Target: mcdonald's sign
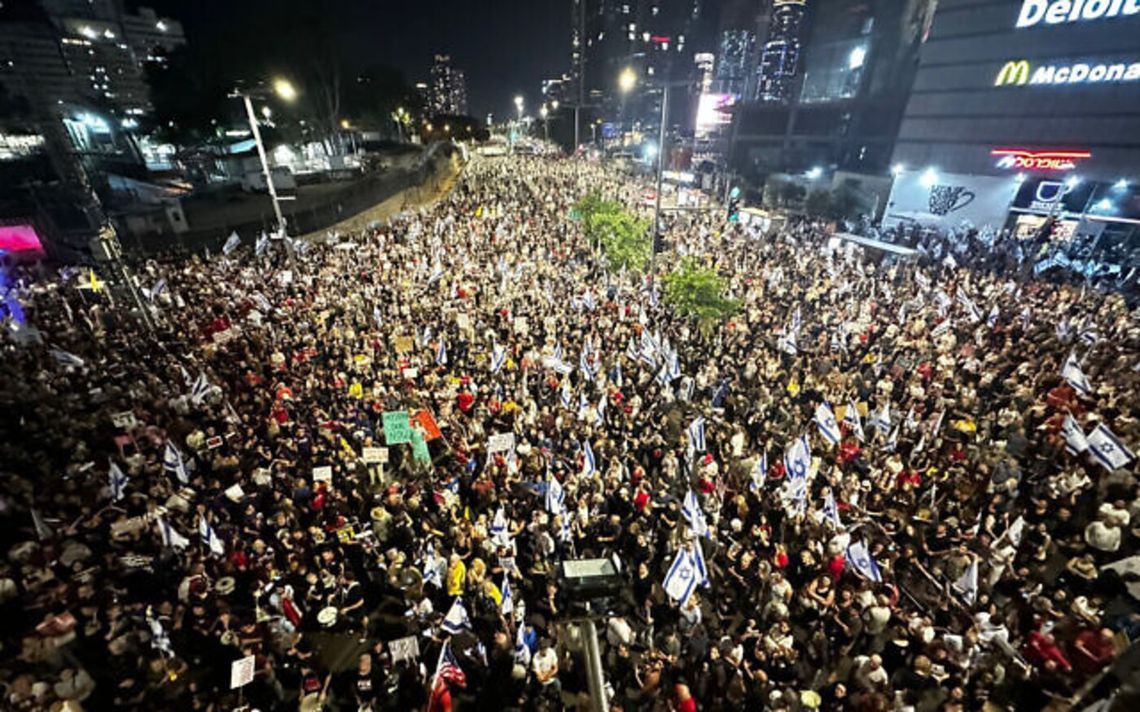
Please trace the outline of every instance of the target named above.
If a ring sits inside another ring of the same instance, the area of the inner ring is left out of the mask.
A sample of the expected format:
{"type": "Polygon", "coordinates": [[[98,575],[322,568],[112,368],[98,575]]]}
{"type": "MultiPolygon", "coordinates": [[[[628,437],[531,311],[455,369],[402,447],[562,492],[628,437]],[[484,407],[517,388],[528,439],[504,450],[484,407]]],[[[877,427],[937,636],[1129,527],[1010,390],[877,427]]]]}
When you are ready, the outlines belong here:
{"type": "Polygon", "coordinates": [[[1013,60],[1005,63],[997,75],[994,86],[1021,86],[1029,83],[1030,73],[1030,66],[1027,60],[1013,60]]]}

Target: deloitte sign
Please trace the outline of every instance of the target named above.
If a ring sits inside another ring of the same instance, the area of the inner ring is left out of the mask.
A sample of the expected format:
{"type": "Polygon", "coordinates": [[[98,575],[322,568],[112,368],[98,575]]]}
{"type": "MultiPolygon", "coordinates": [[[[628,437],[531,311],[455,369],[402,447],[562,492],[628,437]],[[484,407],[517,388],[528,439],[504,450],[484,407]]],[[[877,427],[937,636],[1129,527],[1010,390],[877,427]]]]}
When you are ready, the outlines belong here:
{"type": "Polygon", "coordinates": [[[1017,29],[1042,25],[1057,25],[1133,16],[1140,14],[1140,0],[1024,0],[1016,25],[1017,29]]]}

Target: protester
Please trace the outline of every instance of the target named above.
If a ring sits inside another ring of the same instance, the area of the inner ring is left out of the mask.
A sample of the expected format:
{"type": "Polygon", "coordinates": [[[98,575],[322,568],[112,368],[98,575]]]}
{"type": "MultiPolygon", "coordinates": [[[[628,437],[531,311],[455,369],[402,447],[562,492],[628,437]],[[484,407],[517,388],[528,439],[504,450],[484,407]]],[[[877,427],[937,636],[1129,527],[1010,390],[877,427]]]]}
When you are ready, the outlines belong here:
{"type": "Polygon", "coordinates": [[[825,223],[796,217],[765,234],[724,222],[719,212],[671,217],[656,280],[608,267],[571,209],[590,190],[642,211],[645,185],[587,161],[513,157],[472,162],[447,198],[351,236],[293,244],[261,243],[220,255],[146,262],[135,267],[158,326],[149,332],[90,270],[29,270],[12,275],[26,322],[5,324],[0,523],[8,548],[0,572],[5,709],[232,709],[242,702],[260,710],[561,709],[591,694],[580,606],[558,575],[562,560],[617,556],[629,584],[597,625],[611,706],[621,710],[870,709],[1037,709],[1045,695],[1068,696],[1097,679],[1139,628],[1125,576],[1107,567],[1136,554],[1140,503],[1131,448],[1140,440],[1140,328],[1119,294],[1035,280],[1022,263],[992,264],[983,252],[951,265],[934,249],[915,262],[881,262],[831,238],[825,223]],[[710,330],[674,313],[660,277],[683,254],[719,271],[741,309],[710,330]]]}

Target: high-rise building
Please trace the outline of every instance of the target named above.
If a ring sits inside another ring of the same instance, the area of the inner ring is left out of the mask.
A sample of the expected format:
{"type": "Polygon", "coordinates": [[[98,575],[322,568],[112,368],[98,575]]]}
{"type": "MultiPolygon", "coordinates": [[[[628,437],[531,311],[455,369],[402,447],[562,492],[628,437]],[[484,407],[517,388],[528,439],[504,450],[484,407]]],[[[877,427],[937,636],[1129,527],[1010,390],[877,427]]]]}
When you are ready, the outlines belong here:
{"type": "Polygon", "coordinates": [[[452,67],[450,55],[435,55],[434,62],[431,72],[431,92],[429,107],[433,114],[450,115],[462,115],[467,113],[467,100],[465,76],[463,71],[452,67]]]}
{"type": "Polygon", "coordinates": [[[743,96],[747,85],[749,72],[754,57],[756,40],[754,31],[747,29],[730,29],[720,33],[716,70],[717,92],[743,96]]]}
{"type": "Polygon", "coordinates": [[[20,95],[35,106],[58,106],[90,104],[110,108],[111,112],[123,116],[135,116],[147,113],[151,108],[149,88],[145,80],[145,65],[150,62],[163,62],[167,53],[186,42],[181,24],[174,20],[158,17],[151,9],[142,8],[137,15],[122,12],[119,5],[111,0],[40,0],[44,15],[38,19],[15,22],[0,22],[0,79],[11,93],[20,95]]]}
{"type": "Polygon", "coordinates": [[[769,28],[768,38],[761,49],[758,83],[758,96],[761,101],[786,103],[791,98],[800,62],[801,38],[806,8],[806,0],[774,0],[769,28]]]}
{"type": "Polygon", "coordinates": [[[694,63],[701,92],[706,93],[711,92],[713,82],[716,63],[716,58],[714,54],[709,52],[702,52],[694,55],[694,63]]]}

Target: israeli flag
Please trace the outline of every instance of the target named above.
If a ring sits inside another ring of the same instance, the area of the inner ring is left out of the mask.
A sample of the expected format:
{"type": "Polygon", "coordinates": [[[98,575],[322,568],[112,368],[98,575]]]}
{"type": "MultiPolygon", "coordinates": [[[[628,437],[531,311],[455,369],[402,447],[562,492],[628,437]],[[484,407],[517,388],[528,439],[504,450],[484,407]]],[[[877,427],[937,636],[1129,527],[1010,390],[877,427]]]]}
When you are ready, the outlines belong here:
{"type": "Polygon", "coordinates": [[[560,393],[560,397],[561,403],[564,408],[569,409],[572,407],[572,394],[568,381],[564,379],[560,393]]]}
{"type": "Polygon", "coordinates": [[[578,411],[577,416],[579,421],[586,421],[589,419],[591,410],[592,410],[590,402],[585,394],[580,392],[579,397],[578,411]]]}
{"type": "Polygon", "coordinates": [[[128,477],[118,466],[115,462],[111,461],[109,464],[108,477],[112,501],[117,502],[123,499],[125,488],[128,482],[128,477]]]}
{"type": "Polygon", "coordinates": [[[798,480],[805,481],[811,465],[811,454],[807,436],[805,435],[797,439],[787,450],[784,457],[784,464],[789,480],[798,480]]]}
{"type": "Polygon", "coordinates": [[[583,348],[582,352],[580,353],[579,368],[582,372],[586,380],[591,382],[594,381],[596,374],[595,368],[590,364],[588,352],[586,348],[583,348]]]}
{"type": "Polygon", "coordinates": [[[698,537],[710,535],[705,515],[700,506],[695,493],[690,489],[685,496],[681,510],[682,515],[688,524],[691,536],[698,537]]]}
{"type": "Polygon", "coordinates": [[[49,353],[58,364],[67,367],[81,368],[85,366],[85,361],[79,357],[66,351],[58,349],[50,349],[49,353]]]}
{"type": "Polygon", "coordinates": [[[493,346],[491,356],[491,369],[492,373],[498,373],[502,368],[506,360],[506,349],[496,344],[493,346]]]}
{"type": "Polygon", "coordinates": [[[1071,414],[1067,414],[1061,430],[1066,442],[1066,451],[1072,455],[1077,455],[1088,450],[1089,444],[1083,431],[1080,426],[1071,414]]]}
{"type": "Polygon", "coordinates": [[[682,547],[677,553],[663,581],[663,588],[670,598],[682,605],[686,602],[698,583],[699,575],[693,556],[682,547]]]}
{"type": "Polygon", "coordinates": [[[837,445],[841,441],[841,436],[838,424],[831,408],[825,401],[817,407],[815,414],[815,421],[822,437],[833,445],[837,445]]]}
{"type": "Polygon", "coordinates": [[[646,350],[643,346],[638,355],[638,360],[646,364],[650,369],[655,369],[657,365],[657,361],[655,355],[655,351],[651,350],[646,350]]]}
{"type": "Polygon", "coordinates": [[[642,331],[641,342],[641,352],[653,356],[660,350],[660,342],[646,329],[642,331]]]}
{"type": "Polygon", "coordinates": [[[877,564],[862,541],[851,542],[847,549],[846,561],[859,575],[873,582],[878,583],[882,581],[882,574],[877,564]]]}
{"type": "Polygon", "coordinates": [[[627,344],[626,352],[625,353],[628,358],[633,361],[639,360],[640,356],[640,352],[636,343],[632,336],[627,344]]]}
{"type": "Polygon", "coordinates": [[[798,354],[797,338],[795,332],[789,330],[779,336],[777,344],[779,350],[789,355],[794,356],[798,354]]]}
{"type": "Polygon", "coordinates": [[[442,586],[443,577],[444,563],[442,559],[436,557],[433,545],[429,544],[426,550],[422,570],[422,578],[424,585],[431,583],[435,584],[437,587],[442,586]]]}
{"type": "Polygon", "coordinates": [[[951,318],[946,318],[931,331],[931,337],[937,338],[950,331],[953,324],[951,318]]]}
{"type": "Polygon", "coordinates": [[[583,476],[591,476],[597,471],[595,457],[589,442],[587,439],[583,444],[583,476]]]}
{"type": "Polygon", "coordinates": [[[829,491],[825,498],[823,508],[823,512],[825,519],[829,521],[838,529],[842,528],[839,511],[833,493],[829,491]]]}
{"type": "Polygon", "coordinates": [[[833,351],[842,352],[846,351],[842,339],[839,335],[839,331],[833,331],[831,336],[830,345],[830,350],[833,351]]]}
{"type": "Polygon", "coordinates": [[[501,612],[504,616],[508,616],[512,614],[514,610],[514,605],[507,572],[504,572],[502,581],[501,592],[501,603],[500,608],[501,612]]]}
{"type": "Polygon", "coordinates": [[[166,288],[167,284],[166,280],[164,278],[158,280],[150,290],[146,290],[145,293],[149,301],[154,302],[166,288]]]}
{"type": "Polygon", "coordinates": [[[844,423],[850,426],[852,430],[860,441],[865,441],[865,435],[857,407],[854,401],[849,401],[844,419],[844,423]]]}
{"type": "Polygon", "coordinates": [[[440,366],[446,366],[448,362],[448,358],[445,340],[441,338],[439,344],[435,360],[435,363],[440,366]]]}
{"type": "Polygon", "coordinates": [[[929,279],[920,270],[916,270],[914,277],[916,283],[917,283],[921,290],[925,291],[929,290],[931,284],[929,279]]]}
{"type": "Polygon", "coordinates": [[[223,254],[227,256],[239,247],[241,243],[241,239],[236,232],[231,232],[230,236],[226,240],[222,248],[223,254]]]}
{"type": "Polygon", "coordinates": [[[190,396],[192,401],[195,405],[199,405],[203,402],[211,387],[204,372],[200,372],[192,387],[190,396]]]}
{"type": "Polygon", "coordinates": [[[872,416],[870,423],[873,426],[881,433],[885,433],[889,432],[891,427],[890,408],[890,401],[885,401],[881,409],[872,416]]]}
{"type": "Polygon", "coordinates": [[[1092,387],[1087,377],[1083,372],[1076,357],[1075,352],[1071,352],[1063,366],[1061,373],[1062,377],[1081,395],[1086,397],[1092,395],[1092,387]]]}
{"type": "Polygon", "coordinates": [[[670,382],[682,376],[682,373],[678,356],[674,351],[671,357],[668,361],[666,366],[668,369],[667,375],[670,382]]]}
{"type": "Polygon", "coordinates": [[[1056,324],[1055,328],[1055,332],[1059,340],[1067,343],[1070,339],[1070,328],[1068,318],[1066,317],[1056,324]]]}
{"type": "Polygon", "coordinates": [[[802,325],[801,307],[797,306],[791,321],[791,331],[794,333],[798,333],[802,325]]]}
{"type": "Polygon", "coordinates": [[[471,630],[472,626],[461,597],[457,596],[441,624],[442,628],[449,633],[453,634],[457,634],[465,630],[471,630]]]}
{"type": "Polygon", "coordinates": [[[605,424],[604,416],[607,405],[607,396],[603,393],[599,400],[596,410],[596,415],[595,422],[599,427],[605,424]]]}
{"type": "Polygon", "coordinates": [[[181,453],[175,445],[171,442],[167,440],[164,456],[164,470],[169,474],[174,474],[182,485],[187,485],[189,482],[189,473],[181,453]]]}
{"type": "Polygon", "coordinates": [[[976,602],[978,590],[978,560],[973,559],[964,574],[956,581],[952,585],[955,590],[962,594],[963,598],[972,605],[976,602]]]}
{"type": "Polygon", "coordinates": [[[707,447],[705,433],[705,420],[703,416],[698,416],[689,425],[687,431],[689,446],[689,451],[694,453],[706,451],[707,447]]]}
{"type": "Polygon", "coordinates": [[[529,667],[531,659],[531,652],[525,641],[525,631],[524,622],[520,620],[517,627],[516,634],[513,657],[515,663],[524,667],[529,667]]]}
{"type": "Polygon", "coordinates": [[[382,327],[383,323],[383,318],[381,310],[378,305],[373,308],[372,315],[373,319],[377,327],[382,327]]]}
{"type": "Polygon", "coordinates": [[[553,351],[552,355],[552,359],[559,361],[561,361],[563,353],[561,344],[557,343],[553,351]]]}
{"type": "Polygon", "coordinates": [[[663,363],[654,380],[663,387],[668,386],[671,381],[668,363],[663,363]]]}
{"type": "Polygon", "coordinates": [[[619,389],[623,387],[624,383],[623,374],[620,362],[615,364],[615,365],[611,375],[611,379],[619,389]]]}
{"type": "Polygon", "coordinates": [[[434,264],[432,273],[429,275],[428,286],[433,285],[441,279],[444,273],[443,267],[438,259],[437,259],[434,264]]]}
{"type": "Polygon", "coordinates": [[[896,426],[890,435],[884,447],[884,451],[889,453],[894,452],[897,448],[900,427],[896,426]]]}
{"type": "Polygon", "coordinates": [[[545,502],[546,510],[552,514],[559,514],[565,511],[565,493],[563,487],[556,477],[550,475],[548,481],[545,496],[545,502]]]}
{"type": "Polygon", "coordinates": [[[597,307],[595,299],[591,291],[587,290],[584,294],[581,299],[583,305],[590,311],[594,311],[597,307]]]}
{"type": "Polygon", "coordinates": [[[256,241],[255,246],[255,254],[258,258],[262,256],[270,244],[270,239],[267,234],[263,231],[260,236],[256,241]]]}
{"type": "Polygon", "coordinates": [[[760,458],[755,463],[750,474],[751,483],[750,487],[753,492],[759,492],[763,487],[766,482],[768,467],[766,452],[761,454],[760,458]]]}
{"type": "Polygon", "coordinates": [[[159,517],[156,522],[159,533],[164,547],[168,548],[185,549],[189,546],[190,540],[175,530],[165,518],[159,517]]]}
{"type": "Polygon", "coordinates": [[[659,305],[659,295],[657,290],[655,286],[651,286],[649,293],[649,302],[651,307],[654,308],[659,305]]]}
{"type": "Polygon", "coordinates": [[[225,548],[224,544],[218,537],[215,531],[204,516],[200,514],[198,522],[199,535],[201,544],[207,547],[207,549],[213,556],[222,556],[225,552],[225,548]]]}
{"type": "Polygon", "coordinates": [[[1091,347],[1093,345],[1099,340],[1099,335],[1094,326],[1082,326],[1078,334],[1079,340],[1084,344],[1091,347]]]}
{"type": "Polygon", "coordinates": [[[506,534],[507,528],[507,520],[504,508],[501,506],[496,510],[488,531],[492,534],[492,538],[496,538],[506,534]]]}
{"type": "Polygon", "coordinates": [[[996,302],[992,307],[986,319],[987,326],[992,329],[996,326],[1000,316],[1000,312],[996,302]]]}
{"type": "Polygon", "coordinates": [[[1119,469],[1127,465],[1135,459],[1134,453],[1110,430],[1102,423],[1087,435],[1087,441],[1089,452],[1097,462],[1111,472],[1119,469]]]}
{"type": "Polygon", "coordinates": [[[934,298],[940,316],[945,316],[952,304],[952,302],[948,295],[941,289],[936,291],[934,298]]]}
{"type": "Polygon", "coordinates": [[[703,587],[707,588],[711,585],[708,575],[708,569],[706,564],[702,546],[699,540],[694,540],[691,542],[693,549],[691,556],[698,578],[698,583],[703,587]]]}
{"type": "Polygon", "coordinates": [[[145,618],[150,630],[152,647],[160,651],[161,654],[168,657],[173,657],[174,654],[169,636],[160,621],[154,617],[152,608],[148,606],[145,612],[145,618]]]}

